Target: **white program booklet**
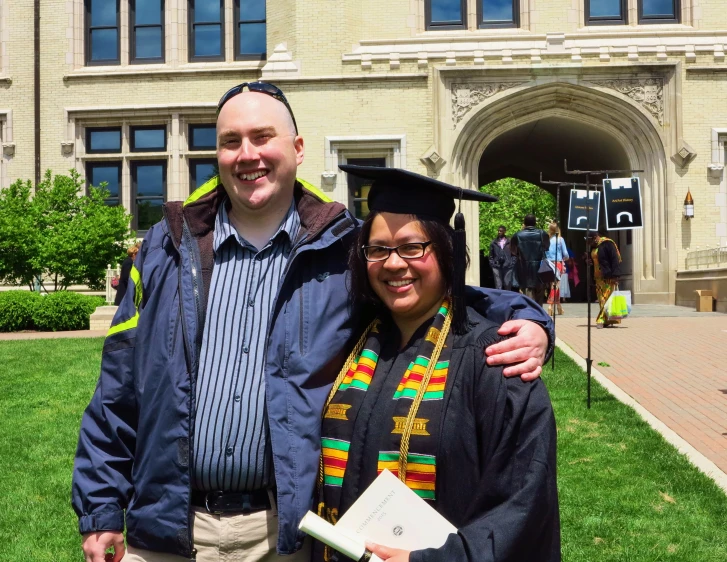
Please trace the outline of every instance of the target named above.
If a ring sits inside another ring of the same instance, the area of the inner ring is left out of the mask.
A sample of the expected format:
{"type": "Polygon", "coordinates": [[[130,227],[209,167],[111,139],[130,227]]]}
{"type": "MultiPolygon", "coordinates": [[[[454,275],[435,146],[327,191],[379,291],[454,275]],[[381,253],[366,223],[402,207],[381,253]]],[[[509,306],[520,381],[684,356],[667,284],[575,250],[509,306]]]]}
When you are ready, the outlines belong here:
{"type": "Polygon", "coordinates": [[[334,528],[355,540],[367,540],[386,546],[407,550],[418,550],[428,548],[438,548],[444,544],[449,534],[458,530],[425,501],[388,470],[384,470],[338,521],[334,528]]]}

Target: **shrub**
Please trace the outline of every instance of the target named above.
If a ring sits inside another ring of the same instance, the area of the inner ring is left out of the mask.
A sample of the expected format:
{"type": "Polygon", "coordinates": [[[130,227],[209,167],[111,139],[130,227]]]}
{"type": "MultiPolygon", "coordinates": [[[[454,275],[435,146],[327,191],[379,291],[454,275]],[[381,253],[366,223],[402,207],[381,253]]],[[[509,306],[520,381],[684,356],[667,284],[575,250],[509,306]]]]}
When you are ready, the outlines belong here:
{"type": "Polygon", "coordinates": [[[37,329],[44,331],[82,330],[89,328],[89,317],[94,311],[97,306],[104,304],[102,297],[91,297],[67,291],[58,291],[41,298],[34,310],[33,321],[37,329]]]}
{"type": "Polygon", "coordinates": [[[41,297],[36,293],[28,291],[13,290],[9,291],[0,292],[0,332],[10,332],[31,329],[33,326],[33,313],[35,308],[41,297]]]}

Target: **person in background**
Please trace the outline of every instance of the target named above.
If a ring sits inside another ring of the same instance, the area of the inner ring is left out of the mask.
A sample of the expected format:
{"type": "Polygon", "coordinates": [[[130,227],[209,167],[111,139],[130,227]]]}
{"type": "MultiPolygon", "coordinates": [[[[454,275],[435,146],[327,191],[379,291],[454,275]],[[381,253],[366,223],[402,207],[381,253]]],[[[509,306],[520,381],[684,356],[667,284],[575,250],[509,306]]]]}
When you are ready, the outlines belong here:
{"type": "Polygon", "coordinates": [[[496,289],[511,290],[514,265],[514,259],[511,252],[510,245],[510,240],[506,235],[506,227],[502,225],[498,227],[497,237],[490,243],[489,260],[492,270],[496,289]]]}
{"type": "MultiPolygon", "coordinates": [[[[552,317],[554,305],[557,309],[557,314],[563,315],[563,310],[560,301],[560,288],[562,284],[562,278],[565,273],[565,261],[568,257],[568,251],[564,240],[560,235],[560,230],[556,222],[551,222],[548,227],[549,243],[549,247],[546,253],[546,258],[555,268],[555,280],[551,283],[547,300],[548,306],[548,312],[552,317]]],[[[565,282],[567,286],[567,276],[565,282]]]]}
{"type": "Polygon", "coordinates": [[[566,302],[571,297],[570,282],[572,277],[571,273],[574,267],[574,261],[572,258],[573,254],[571,249],[566,246],[567,253],[565,257],[565,270],[561,276],[560,285],[560,299],[561,303],[566,302]]]}
{"type": "MultiPolygon", "coordinates": [[[[407,551],[369,544],[371,552],[389,562],[490,562],[521,561],[556,562],[560,560],[560,531],[556,476],[556,428],[551,404],[544,383],[502,378],[500,368],[488,367],[481,352],[482,343],[498,341],[498,324],[483,317],[471,306],[479,296],[467,293],[464,284],[467,257],[461,214],[449,226],[457,198],[487,202],[495,198],[477,191],[465,190],[404,170],[342,165],[344,172],[374,180],[368,197],[370,212],[349,255],[352,306],[368,312],[347,352],[349,358],[337,364],[339,372],[324,409],[321,432],[322,454],[318,483],[318,514],[334,524],[385,468],[389,470],[458,529],[440,548],[407,551]]],[[[314,562],[341,562],[348,559],[319,543],[314,543],[314,562]]],[[[410,524],[417,524],[414,512],[410,524]]]]}
{"type": "Polygon", "coordinates": [[[605,305],[614,290],[618,290],[618,282],[621,274],[620,265],[622,259],[616,243],[612,240],[598,233],[593,233],[589,236],[590,254],[590,262],[594,267],[594,277],[596,288],[596,293],[600,308],[596,321],[596,328],[602,328],[609,327],[620,323],[621,319],[609,319],[605,311],[605,305]]]}
{"type": "Polygon", "coordinates": [[[129,278],[133,263],[140,248],[141,243],[137,241],[136,243],[127,249],[127,256],[122,263],[120,270],[118,285],[114,302],[114,306],[119,306],[123,298],[126,293],[129,281],[129,278]]]}
{"type": "Polygon", "coordinates": [[[540,264],[549,246],[549,239],[547,233],[541,229],[536,228],[536,218],[534,214],[529,214],[524,217],[523,229],[517,232],[511,239],[510,244],[512,253],[517,259],[515,269],[520,291],[542,306],[545,300],[544,285],[538,274],[540,264]]]}

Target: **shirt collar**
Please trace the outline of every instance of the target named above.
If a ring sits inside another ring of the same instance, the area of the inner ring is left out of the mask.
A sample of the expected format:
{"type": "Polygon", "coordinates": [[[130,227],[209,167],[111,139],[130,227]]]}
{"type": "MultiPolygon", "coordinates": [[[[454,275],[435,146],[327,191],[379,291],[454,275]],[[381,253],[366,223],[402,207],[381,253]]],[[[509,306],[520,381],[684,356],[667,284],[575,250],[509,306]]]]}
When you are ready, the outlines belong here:
{"type": "MultiPolygon", "coordinates": [[[[216,253],[219,247],[232,237],[243,247],[252,247],[238,232],[230,220],[227,208],[229,200],[227,197],[224,202],[219,207],[215,221],[215,228],[213,242],[213,249],[216,253]]],[[[293,200],[288,210],[279,227],[270,240],[273,241],[282,235],[286,235],[291,246],[298,236],[300,228],[300,218],[295,205],[295,200],[293,200]]]]}

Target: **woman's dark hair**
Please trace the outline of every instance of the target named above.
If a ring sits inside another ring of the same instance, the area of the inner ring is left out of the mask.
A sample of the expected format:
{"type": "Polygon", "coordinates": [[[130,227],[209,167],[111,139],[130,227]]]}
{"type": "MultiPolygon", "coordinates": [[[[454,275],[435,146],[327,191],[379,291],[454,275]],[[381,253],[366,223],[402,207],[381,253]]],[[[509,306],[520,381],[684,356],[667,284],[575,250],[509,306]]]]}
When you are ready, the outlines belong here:
{"type": "MultiPolygon", "coordinates": [[[[349,290],[351,302],[355,310],[361,310],[361,307],[374,307],[377,313],[383,308],[383,304],[371,287],[368,279],[367,262],[363,256],[362,247],[368,243],[373,220],[380,212],[372,211],[364,221],[353,246],[350,248],[348,261],[351,274],[349,290]]],[[[450,225],[439,220],[412,214],[411,219],[419,222],[426,236],[432,243],[437,261],[445,283],[445,294],[450,295],[452,290],[453,282],[453,254],[452,237],[454,230],[450,225]]],[[[467,256],[465,268],[469,265],[469,251],[467,256]]]]}

